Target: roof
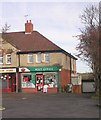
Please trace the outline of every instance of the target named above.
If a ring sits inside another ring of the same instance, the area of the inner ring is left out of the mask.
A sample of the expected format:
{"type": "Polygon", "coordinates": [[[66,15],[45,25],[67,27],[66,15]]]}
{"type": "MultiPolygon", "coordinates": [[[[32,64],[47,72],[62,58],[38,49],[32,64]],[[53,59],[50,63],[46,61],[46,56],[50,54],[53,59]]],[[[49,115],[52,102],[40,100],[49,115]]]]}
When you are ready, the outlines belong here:
{"type": "Polygon", "coordinates": [[[93,80],[94,78],[93,73],[80,73],[81,77],[82,75],[82,80],[93,80]]]}
{"type": "Polygon", "coordinates": [[[34,31],[30,34],[25,34],[24,30],[23,32],[14,32],[4,33],[2,37],[8,41],[6,42],[8,42],[12,45],[19,50],[21,51],[19,53],[29,52],[34,51],[32,52],[39,51],[59,51],[64,52],[64,53],[69,55],[75,59],[76,59],[76,58],[61,48],[49,40],[41,34],[39,32],[35,31],[34,31]]]}

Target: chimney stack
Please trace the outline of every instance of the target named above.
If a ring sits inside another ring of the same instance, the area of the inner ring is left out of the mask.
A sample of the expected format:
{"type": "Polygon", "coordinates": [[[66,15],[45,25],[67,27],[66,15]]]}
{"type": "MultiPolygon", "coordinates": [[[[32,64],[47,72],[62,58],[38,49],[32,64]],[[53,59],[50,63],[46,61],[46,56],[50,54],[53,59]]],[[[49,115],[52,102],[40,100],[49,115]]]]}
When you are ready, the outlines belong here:
{"type": "Polygon", "coordinates": [[[31,33],[33,30],[33,24],[32,24],[30,19],[29,21],[27,20],[25,24],[25,34],[31,34],[31,33]]]}

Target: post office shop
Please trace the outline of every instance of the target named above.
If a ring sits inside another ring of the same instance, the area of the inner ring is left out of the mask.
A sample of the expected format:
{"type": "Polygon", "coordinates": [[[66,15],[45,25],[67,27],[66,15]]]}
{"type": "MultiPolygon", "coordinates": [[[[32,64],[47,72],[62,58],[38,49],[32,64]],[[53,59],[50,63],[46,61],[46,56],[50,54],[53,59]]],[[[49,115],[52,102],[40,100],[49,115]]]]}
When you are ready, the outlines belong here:
{"type": "Polygon", "coordinates": [[[56,92],[55,93],[59,91],[60,87],[59,76],[59,70],[62,68],[59,66],[36,66],[38,67],[34,66],[36,67],[21,67],[20,66],[19,71],[21,78],[21,86],[22,92],[32,92],[30,93],[39,92],[43,92],[44,85],[45,85],[49,86],[47,88],[47,92],[49,93],[53,92],[52,93],[56,92]]]}

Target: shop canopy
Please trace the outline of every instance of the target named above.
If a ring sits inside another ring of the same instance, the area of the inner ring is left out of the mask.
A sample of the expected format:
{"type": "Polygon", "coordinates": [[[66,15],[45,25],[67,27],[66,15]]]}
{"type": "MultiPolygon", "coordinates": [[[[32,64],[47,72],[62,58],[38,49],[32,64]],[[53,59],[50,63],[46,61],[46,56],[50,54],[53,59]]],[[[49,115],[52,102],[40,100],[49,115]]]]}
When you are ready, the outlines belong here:
{"type": "MultiPolygon", "coordinates": [[[[48,71],[46,72],[51,71],[59,71],[60,68],[61,70],[61,66],[33,66],[31,67],[23,67],[20,69],[24,70],[24,68],[26,72],[26,68],[27,68],[28,71],[33,72],[44,72],[48,71]]],[[[20,72],[20,71],[19,70],[19,72],[20,72]]]]}
{"type": "Polygon", "coordinates": [[[58,66],[36,66],[34,67],[27,67],[29,70],[33,72],[34,71],[39,72],[52,71],[60,71],[58,70],[62,67],[58,66]]]}

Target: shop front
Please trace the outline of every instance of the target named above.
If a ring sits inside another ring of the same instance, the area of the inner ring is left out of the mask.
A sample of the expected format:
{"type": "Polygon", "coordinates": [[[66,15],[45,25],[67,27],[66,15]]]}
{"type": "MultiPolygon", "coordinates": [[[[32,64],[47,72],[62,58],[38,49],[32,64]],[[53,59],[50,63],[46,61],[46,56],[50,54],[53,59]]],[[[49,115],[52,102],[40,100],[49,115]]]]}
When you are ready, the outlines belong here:
{"type": "Polygon", "coordinates": [[[59,66],[36,66],[38,67],[34,66],[36,67],[23,67],[19,68],[19,72],[21,75],[21,84],[22,92],[43,92],[43,89],[46,84],[47,86],[47,91],[48,93],[51,92],[53,93],[54,91],[55,93],[58,92],[60,84],[59,79],[59,69],[61,69],[61,67],[59,66]]]}
{"type": "Polygon", "coordinates": [[[4,68],[0,69],[0,80],[1,86],[0,91],[5,92],[16,92],[16,68],[4,68]]]}

